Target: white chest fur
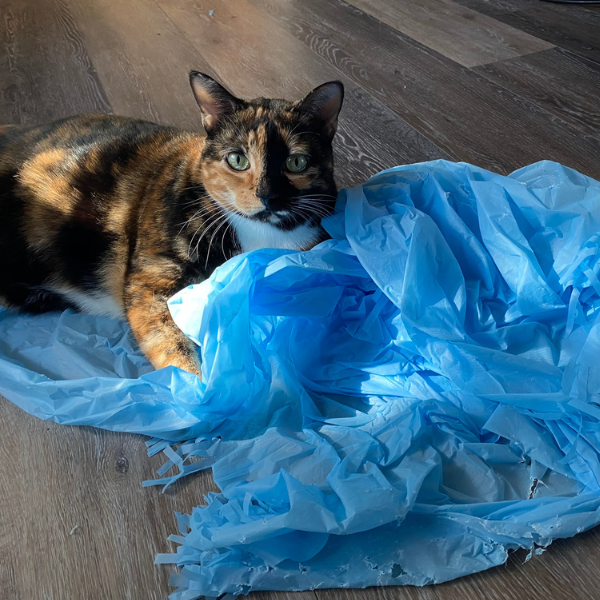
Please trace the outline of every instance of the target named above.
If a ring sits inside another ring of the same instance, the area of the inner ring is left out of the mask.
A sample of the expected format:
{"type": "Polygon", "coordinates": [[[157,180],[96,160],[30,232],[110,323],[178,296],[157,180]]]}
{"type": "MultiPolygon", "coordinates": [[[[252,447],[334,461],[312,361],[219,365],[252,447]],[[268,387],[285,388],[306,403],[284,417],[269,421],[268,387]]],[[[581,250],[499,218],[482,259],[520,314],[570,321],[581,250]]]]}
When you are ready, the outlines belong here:
{"type": "Polygon", "coordinates": [[[63,296],[66,300],[78,307],[80,311],[90,314],[118,318],[124,318],[124,311],[110,295],[99,291],[93,292],[84,292],[65,286],[54,286],[53,291],[58,293],[63,296]]]}
{"type": "Polygon", "coordinates": [[[247,252],[263,248],[296,249],[308,248],[318,241],[321,231],[318,227],[311,226],[304,224],[290,231],[281,230],[271,224],[245,218],[236,215],[231,221],[236,233],[243,252],[247,252]]]}

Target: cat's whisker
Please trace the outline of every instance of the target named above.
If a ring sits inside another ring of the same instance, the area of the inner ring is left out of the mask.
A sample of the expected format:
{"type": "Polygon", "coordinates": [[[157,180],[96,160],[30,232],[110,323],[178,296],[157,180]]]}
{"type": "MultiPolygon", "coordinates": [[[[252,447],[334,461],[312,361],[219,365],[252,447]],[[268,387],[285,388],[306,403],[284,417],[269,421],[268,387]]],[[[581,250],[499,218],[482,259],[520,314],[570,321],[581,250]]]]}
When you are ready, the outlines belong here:
{"type": "Polygon", "coordinates": [[[289,135],[293,135],[301,124],[300,122],[293,127],[289,133],[289,135]]]}
{"type": "Polygon", "coordinates": [[[212,215],[218,212],[215,208],[211,206],[212,207],[204,207],[195,212],[190,219],[190,221],[195,219],[202,218],[206,217],[208,215],[212,215]]]}
{"type": "Polygon", "coordinates": [[[320,198],[301,198],[295,200],[295,204],[303,204],[320,207],[330,209],[331,207],[331,201],[326,199],[320,198]]]}
{"type": "Polygon", "coordinates": [[[323,216],[332,214],[332,211],[327,209],[326,207],[316,206],[307,205],[303,204],[305,205],[294,205],[300,208],[307,209],[323,216]]]}
{"type": "Polygon", "coordinates": [[[202,219],[204,225],[208,228],[214,224],[222,219],[228,213],[224,209],[220,208],[213,212],[209,212],[209,217],[202,219]]]}
{"type": "Polygon", "coordinates": [[[213,241],[215,238],[219,230],[227,223],[228,223],[227,216],[225,214],[225,218],[216,229],[210,239],[208,249],[206,254],[205,269],[206,270],[208,266],[208,262],[210,257],[210,253],[213,241]]]}
{"type": "Polygon", "coordinates": [[[178,223],[182,225],[177,235],[180,235],[184,228],[189,227],[195,219],[202,218],[204,221],[204,217],[208,214],[214,215],[214,207],[203,207],[197,211],[188,219],[182,223],[178,223]]]}
{"type": "Polygon", "coordinates": [[[289,141],[290,140],[295,136],[299,136],[307,134],[311,135],[315,135],[315,132],[306,132],[308,131],[301,132],[297,132],[298,127],[299,127],[303,124],[301,123],[297,123],[292,129],[292,130],[287,133],[287,137],[289,141]]]}
{"type": "Polygon", "coordinates": [[[198,188],[199,189],[203,189],[203,185],[201,184],[194,184],[194,185],[183,188],[180,189],[179,192],[187,191],[198,188]]]}
{"type": "Polygon", "coordinates": [[[298,132],[294,132],[293,130],[293,135],[299,136],[302,135],[312,135],[319,136],[320,134],[321,133],[315,132],[306,131],[298,132]]]}
{"type": "Polygon", "coordinates": [[[209,196],[204,196],[206,197],[200,197],[193,201],[191,201],[187,203],[182,204],[181,206],[188,206],[195,205],[193,204],[199,205],[200,209],[205,208],[208,206],[212,206],[213,205],[209,203],[207,206],[205,202],[207,200],[211,200],[213,199],[209,196]]]}
{"type": "MultiPolygon", "coordinates": [[[[178,190],[178,194],[180,194],[180,195],[184,192],[185,192],[195,189],[192,187],[187,187],[189,188],[184,188],[180,190],[178,190]]],[[[205,197],[209,195],[208,192],[204,191],[197,197],[205,197]]]]}
{"type": "Polygon", "coordinates": [[[322,217],[331,215],[331,211],[328,210],[323,207],[316,206],[302,205],[295,205],[297,208],[306,210],[311,211],[316,214],[322,217]]]}
{"type": "MultiPolygon", "coordinates": [[[[234,212],[236,213],[231,213],[230,216],[232,218],[233,222],[231,223],[233,231],[235,232],[236,222],[239,224],[243,217],[245,216],[240,214],[242,213],[234,212]]],[[[241,251],[243,249],[242,248],[237,237],[237,235],[234,235],[234,244],[237,249],[241,251]]]]}
{"type": "MultiPolygon", "coordinates": [[[[196,229],[196,230],[190,240],[188,247],[188,258],[192,260],[192,245],[194,244],[194,240],[197,234],[201,231],[202,227],[201,226],[196,229]]],[[[198,245],[196,245],[194,249],[194,254],[195,252],[197,256],[198,249],[198,245]]],[[[201,238],[203,234],[199,237],[201,238]]],[[[206,232],[206,228],[204,231],[206,232]]]]}
{"type": "Polygon", "coordinates": [[[182,226],[181,227],[179,230],[177,235],[179,236],[185,228],[190,226],[191,224],[191,220],[187,220],[182,223],[177,224],[182,226]]]}
{"type": "MultiPolygon", "coordinates": [[[[210,197],[211,205],[203,214],[212,212],[211,207],[215,207],[222,216],[229,216],[237,218],[244,217],[248,217],[242,213],[228,200],[221,198],[218,203],[214,198],[210,197]]],[[[222,219],[218,219],[215,223],[207,226],[207,230],[208,229],[222,219]]],[[[200,240],[198,240],[197,246],[199,246],[200,240]]]]}
{"type": "MultiPolygon", "coordinates": [[[[209,196],[210,195],[208,192],[204,191],[204,192],[200,194],[197,198],[205,198],[209,196]]],[[[185,188],[177,192],[181,195],[184,192],[192,189],[194,188],[185,188]]]]}
{"type": "Polygon", "coordinates": [[[309,206],[314,206],[316,207],[330,209],[329,205],[314,199],[301,199],[303,200],[298,200],[293,204],[301,204],[309,206]]]}
{"type": "MultiPolygon", "coordinates": [[[[188,247],[188,251],[187,253],[189,258],[191,259],[191,249],[195,238],[197,234],[201,231],[202,227],[203,226],[199,226],[195,231],[190,240],[188,247]]],[[[197,253],[197,248],[196,251],[197,253]]]]}
{"type": "Polygon", "coordinates": [[[203,206],[199,209],[190,217],[181,223],[177,223],[183,225],[187,224],[191,224],[191,223],[198,215],[203,214],[209,212],[207,208],[203,206]]]}
{"type": "Polygon", "coordinates": [[[296,211],[294,211],[298,214],[302,214],[304,216],[313,216],[313,214],[317,211],[313,211],[308,207],[298,207],[296,211]]]}
{"type": "Polygon", "coordinates": [[[225,257],[226,259],[226,254],[224,248],[224,241],[226,236],[228,232],[232,227],[232,223],[229,221],[227,226],[224,231],[222,237],[221,246],[221,250],[224,258],[225,257]]]}
{"type": "Polygon", "coordinates": [[[299,211],[297,211],[291,214],[294,219],[294,222],[298,224],[302,222],[306,221],[307,217],[305,214],[299,211]]]}
{"type": "MultiPolygon", "coordinates": [[[[315,216],[314,211],[310,212],[306,212],[306,209],[299,209],[291,213],[295,216],[299,217],[305,221],[314,221],[315,216]]],[[[319,222],[325,215],[317,214],[317,218],[319,222]]]]}
{"type": "Polygon", "coordinates": [[[207,204],[202,204],[200,207],[198,212],[210,212],[215,209],[218,210],[222,210],[222,206],[220,206],[217,202],[212,199],[212,196],[207,198],[211,201],[207,204]]]}
{"type": "Polygon", "coordinates": [[[314,194],[310,194],[297,196],[292,198],[293,199],[328,199],[326,198],[332,199],[336,199],[337,197],[333,195],[320,193],[316,193],[314,194]]]}
{"type": "Polygon", "coordinates": [[[185,202],[179,204],[179,206],[183,208],[189,206],[200,204],[202,204],[202,201],[210,197],[208,196],[201,196],[192,200],[185,202]]]}
{"type": "Polygon", "coordinates": [[[213,214],[213,218],[208,220],[208,222],[204,221],[201,223],[192,236],[188,248],[188,257],[192,258],[191,257],[191,249],[195,238],[198,233],[202,230],[202,226],[205,225],[204,231],[199,238],[195,248],[195,252],[197,255],[200,242],[202,238],[211,227],[219,220],[220,220],[221,216],[217,214],[215,217],[213,214]]]}
{"type": "Polygon", "coordinates": [[[191,249],[193,242],[194,238],[196,235],[200,230],[200,228],[198,228],[194,233],[188,245],[188,248],[187,253],[188,259],[191,259],[191,249]]]}
{"type": "Polygon", "coordinates": [[[201,241],[204,237],[210,230],[210,229],[218,224],[222,224],[227,218],[227,214],[223,214],[217,218],[210,223],[206,228],[198,240],[196,244],[195,251],[196,255],[198,255],[199,246],[201,241]]]}
{"type": "Polygon", "coordinates": [[[222,202],[226,209],[227,210],[232,214],[234,214],[240,217],[243,217],[248,218],[249,216],[242,213],[230,202],[228,201],[222,201],[222,202]]]}
{"type": "Polygon", "coordinates": [[[329,205],[333,202],[333,198],[319,197],[302,197],[298,198],[291,199],[297,202],[307,202],[319,205],[329,205]]]}
{"type": "MultiPolygon", "coordinates": [[[[300,217],[303,221],[310,219],[312,215],[310,215],[305,212],[301,210],[297,210],[292,212],[292,216],[296,217],[300,217]]],[[[298,223],[299,222],[296,218],[296,222],[298,223]]]]}

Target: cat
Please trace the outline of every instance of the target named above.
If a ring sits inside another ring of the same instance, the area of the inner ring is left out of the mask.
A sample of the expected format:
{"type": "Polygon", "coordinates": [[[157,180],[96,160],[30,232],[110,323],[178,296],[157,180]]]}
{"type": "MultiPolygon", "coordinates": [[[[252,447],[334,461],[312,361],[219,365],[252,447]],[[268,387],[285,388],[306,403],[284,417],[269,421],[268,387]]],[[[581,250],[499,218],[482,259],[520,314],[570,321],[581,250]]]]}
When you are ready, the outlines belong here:
{"type": "Polygon", "coordinates": [[[335,80],[317,87],[300,101],[260,98],[252,100],[238,99],[208,75],[192,70],[189,81],[200,109],[205,135],[143,121],[107,115],[81,115],[34,127],[2,126],[0,134],[0,305],[32,313],[69,309],[127,319],[142,352],[156,369],[172,365],[200,376],[200,366],[195,345],[174,325],[166,301],[180,289],[206,279],[217,266],[239,253],[266,247],[307,250],[327,237],[319,221],[333,211],[337,190],[334,179],[332,144],[344,95],[343,85],[335,80]]]}

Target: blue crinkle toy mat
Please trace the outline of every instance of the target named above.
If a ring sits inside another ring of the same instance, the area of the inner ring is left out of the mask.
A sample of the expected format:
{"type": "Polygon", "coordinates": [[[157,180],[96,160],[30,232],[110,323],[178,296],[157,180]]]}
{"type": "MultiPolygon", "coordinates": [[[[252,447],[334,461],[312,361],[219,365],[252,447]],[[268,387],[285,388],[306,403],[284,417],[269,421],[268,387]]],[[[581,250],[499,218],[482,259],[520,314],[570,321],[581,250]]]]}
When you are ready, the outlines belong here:
{"type": "Polygon", "coordinates": [[[157,562],[177,562],[184,570],[173,578],[173,600],[189,600],[263,589],[280,590],[438,583],[504,563],[510,550],[522,547],[538,552],[556,538],[572,536],[600,523],[600,237],[600,183],[556,163],[540,162],[504,177],[470,165],[438,161],[390,169],[339,195],[338,213],[323,222],[333,239],[305,253],[266,249],[231,259],[207,281],[182,291],[169,302],[177,324],[201,346],[204,382],[174,368],[154,372],[136,348],[125,322],[70,313],[23,316],[0,312],[0,393],[35,416],[67,424],[87,425],[151,435],[150,452],[166,451],[168,461],[160,472],[162,485],[194,471],[210,467],[221,494],[211,494],[189,515],[178,515],[177,555],[159,555],[157,562]]]}

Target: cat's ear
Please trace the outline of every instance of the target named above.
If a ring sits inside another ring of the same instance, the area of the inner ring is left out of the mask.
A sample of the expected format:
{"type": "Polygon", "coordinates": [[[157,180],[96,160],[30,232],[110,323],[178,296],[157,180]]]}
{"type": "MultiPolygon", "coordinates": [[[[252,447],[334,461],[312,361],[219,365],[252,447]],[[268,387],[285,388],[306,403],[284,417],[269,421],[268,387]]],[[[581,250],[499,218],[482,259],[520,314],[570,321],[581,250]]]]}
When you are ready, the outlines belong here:
{"type": "Polygon", "coordinates": [[[240,101],[231,94],[221,85],[207,75],[196,71],[191,71],[189,75],[191,86],[196,100],[202,112],[202,121],[206,132],[210,134],[224,117],[230,116],[240,106],[240,101]]]}
{"type": "Polygon", "coordinates": [[[338,116],[342,106],[344,95],[344,87],[342,83],[338,81],[333,81],[320,85],[311,92],[302,100],[297,104],[299,109],[313,114],[323,121],[325,125],[327,135],[332,139],[337,129],[338,116]]]}

